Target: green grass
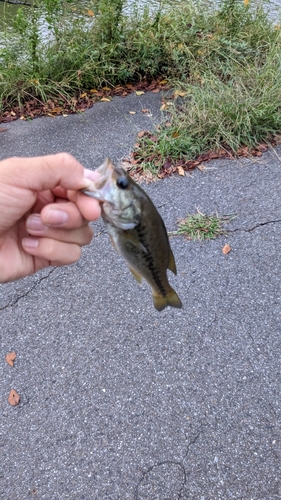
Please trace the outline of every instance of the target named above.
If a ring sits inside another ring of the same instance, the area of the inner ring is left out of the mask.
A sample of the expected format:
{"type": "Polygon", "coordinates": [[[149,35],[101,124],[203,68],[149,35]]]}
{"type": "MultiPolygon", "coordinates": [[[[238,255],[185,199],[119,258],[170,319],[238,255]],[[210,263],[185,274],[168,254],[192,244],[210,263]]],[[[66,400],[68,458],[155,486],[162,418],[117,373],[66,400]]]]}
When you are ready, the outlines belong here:
{"type": "Polygon", "coordinates": [[[19,9],[13,29],[0,32],[0,104],[2,112],[33,98],[42,102],[57,99],[57,106],[70,101],[82,91],[121,84],[135,83],[144,79],[148,81],[160,77],[167,78],[171,86],[181,92],[182,96],[172,100],[164,114],[165,123],[150,136],[146,135],[140,139],[135,157],[155,173],[168,161],[175,162],[179,159],[192,159],[202,153],[222,148],[235,153],[242,146],[254,147],[261,142],[270,141],[281,129],[281,29],[269,20],[265,10],[252,0],[248,6],[241,0],[222,0],[216,8],[203,0],[176,0],[172,2],[163,0],[158,11],[140,10],[136,8],[130,16],[123,13],[123,0],[92,0],[73,14],[73,2],[64,0],[35,0],[37,9],[19,9]],[[48,26],[52,37],[48,42],[42,43],[39,26],[43,18],[48,26]],[[91,8],[95,15],[91,17],[88,13],[91,8]]]}
{"type": "Polygon", "coordinates": [[[223,229],[223,225],[229,222],[235,218],[235,216],[231,215],[220,216],[216,215],[208,215],[201,213],[198,209],[198,213],[194,214],[188,214],[185,218],[178,221],[178,230],[168,233],[169,236],[183,236],[189,240],[205,240],[214,239],[219,236],[225,234],[225,230],[223,229]]]}

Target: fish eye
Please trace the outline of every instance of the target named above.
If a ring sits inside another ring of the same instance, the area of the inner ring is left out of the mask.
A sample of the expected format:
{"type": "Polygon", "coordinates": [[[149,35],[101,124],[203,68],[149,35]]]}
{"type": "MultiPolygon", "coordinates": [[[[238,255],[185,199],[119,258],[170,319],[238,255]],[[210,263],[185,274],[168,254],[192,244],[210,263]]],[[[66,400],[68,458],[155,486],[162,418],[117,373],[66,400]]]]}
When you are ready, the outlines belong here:
{"type": "Polygon", "coordinates": [[[121,188],[122,189],[126,189],[128,187],[129,183],[128,179],[124,176],[122,176],[117,179],[117,186],[121,188]]]}

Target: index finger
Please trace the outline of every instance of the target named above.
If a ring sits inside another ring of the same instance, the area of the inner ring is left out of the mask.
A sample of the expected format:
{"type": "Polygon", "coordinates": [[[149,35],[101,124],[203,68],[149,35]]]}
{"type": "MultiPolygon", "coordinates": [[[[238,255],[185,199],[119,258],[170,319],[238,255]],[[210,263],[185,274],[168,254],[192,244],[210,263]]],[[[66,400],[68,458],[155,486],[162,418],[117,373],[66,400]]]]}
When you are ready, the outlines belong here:
{"type": "Polygon", "coordinates": [[[13,187],[26,189],[37,192],[55,188],[60,185],[63,189],[78,190],[91,186],[91,181],[85,177],[83,166],[71,155],[67,153],[59,153],[59,154],[30,158],[13,158],[12,167],[10,161],[3,161],[1,167],[1,178],[5,177],[5,182],[13,187]]]}

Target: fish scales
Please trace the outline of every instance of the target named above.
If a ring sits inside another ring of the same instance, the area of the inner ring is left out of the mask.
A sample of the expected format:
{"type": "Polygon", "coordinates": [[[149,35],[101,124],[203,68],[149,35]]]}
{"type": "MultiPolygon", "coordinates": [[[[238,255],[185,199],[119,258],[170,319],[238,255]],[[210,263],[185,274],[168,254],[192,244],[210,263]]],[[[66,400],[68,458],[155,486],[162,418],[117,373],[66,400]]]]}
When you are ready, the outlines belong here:
{"type": "Polygon", "coordinates": [[[153,302],[156,309],[160,311],[169,305],[173,307],[181,308],[182,304],[178,296],[168,282],[167,269],[172,270],[176,275],[176,267],[175,262],[164,223],[154,204],[142,188],[120,167],[115,167],[108,158],[97,170],[101,177],[92,186],[82,192],[99,200],[102,208],[102,217],[114,247],[123,256],[130,270],[139,283],[144,278],[149,284],[152,290],[153,302]]]}

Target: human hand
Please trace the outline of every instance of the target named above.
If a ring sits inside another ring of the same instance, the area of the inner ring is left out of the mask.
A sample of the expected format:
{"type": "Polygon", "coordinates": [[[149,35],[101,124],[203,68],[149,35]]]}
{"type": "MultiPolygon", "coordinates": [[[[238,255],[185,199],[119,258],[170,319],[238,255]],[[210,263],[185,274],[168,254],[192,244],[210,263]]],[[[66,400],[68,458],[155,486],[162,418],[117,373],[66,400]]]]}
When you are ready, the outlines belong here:
{"type": "Polygon", "coordinates": [[[54,155],[32,158],[10,158],[0,162],[0,282],[7,282],[22,278],[48,266],[59,266],[73,263],[78,260],[81,254],[81,246],[89,244],[92,238],[92,230],[88,225],[88,221],[96,219],[100,216],[100,206],[97,201],[83,194],[79,190],[88,187],[99,176],[95,172],[84,169],[76,159],[67,153],[62,153],[54,155]]]}

